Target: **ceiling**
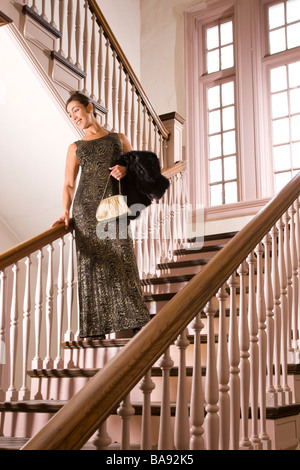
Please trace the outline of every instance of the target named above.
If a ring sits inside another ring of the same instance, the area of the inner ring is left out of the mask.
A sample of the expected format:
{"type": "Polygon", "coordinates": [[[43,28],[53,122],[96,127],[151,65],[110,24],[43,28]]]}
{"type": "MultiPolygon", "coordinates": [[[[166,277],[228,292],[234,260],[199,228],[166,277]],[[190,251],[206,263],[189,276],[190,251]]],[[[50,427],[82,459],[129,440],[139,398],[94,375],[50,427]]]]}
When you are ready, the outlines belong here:
{"type": "Polygon", "coordinates": [[[0,27],[0,34],[0,252],[4,250],[1,246],[1,235],[4,229],[12,234],[11,243],[24,241],[50,228],[52,222],[61,216],[62,209],[62,190],[64,178],[65,159],[67,150],[69,144],[79,139],[79,135],[66,114],[35,69],[26,58],[26,54],[19,45],[7,27],[0,27]]]}

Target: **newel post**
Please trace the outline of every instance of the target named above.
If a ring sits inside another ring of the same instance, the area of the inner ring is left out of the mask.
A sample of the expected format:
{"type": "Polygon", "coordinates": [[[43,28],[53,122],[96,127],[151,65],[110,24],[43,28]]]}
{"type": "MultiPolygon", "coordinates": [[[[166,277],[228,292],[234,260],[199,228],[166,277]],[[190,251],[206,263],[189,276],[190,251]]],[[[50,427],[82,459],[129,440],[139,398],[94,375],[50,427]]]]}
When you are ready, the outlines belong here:
{"type": "Polygon", "coordinates": [[[169,133],[169,139],[166,144],[167,146],[166,154],[165,167],[168,168],[172,166],[176,162],[184,160],[182,148],[183,144],[182,139],[184,120],[179,114],[175,112],[171,112],[160,116],[160,118],[169,133]]]}

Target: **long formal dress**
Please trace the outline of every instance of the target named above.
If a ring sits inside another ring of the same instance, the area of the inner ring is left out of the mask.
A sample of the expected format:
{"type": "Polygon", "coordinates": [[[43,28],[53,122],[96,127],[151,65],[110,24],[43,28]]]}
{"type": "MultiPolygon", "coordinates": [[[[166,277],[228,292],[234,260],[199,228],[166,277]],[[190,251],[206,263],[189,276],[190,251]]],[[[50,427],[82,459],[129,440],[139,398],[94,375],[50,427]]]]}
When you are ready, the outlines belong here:
{"type": "Polygon", "coordinates": [[[92,337],[128,329],[139,328],[149,321],[150,317],[142,296],[142,292],[132,240],[126,226],[126,236],[115,229],[115,236],[103,237],[96,218],[96,210],[108,181],[105,198],[113,194],[113,177],[109,177],[110,169],[122,153],[122,143],[116,133],[109,133],[103,137],[93,140],[76,142],[77,148],[76,154],[81,168],[81,174],[73,205],[73,216],[75,224],[75,237],[77,257],[78,283],[78,293],[80,316],[80,337],[92,337]]]}

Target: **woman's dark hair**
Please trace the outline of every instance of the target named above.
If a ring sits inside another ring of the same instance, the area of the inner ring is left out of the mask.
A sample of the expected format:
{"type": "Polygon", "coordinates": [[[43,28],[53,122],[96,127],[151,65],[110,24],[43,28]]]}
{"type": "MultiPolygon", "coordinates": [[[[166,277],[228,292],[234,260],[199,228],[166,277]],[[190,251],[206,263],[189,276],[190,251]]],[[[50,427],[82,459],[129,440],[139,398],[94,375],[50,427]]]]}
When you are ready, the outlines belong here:
{"type": "Polygon", "coordinates": [[[93,107],[93,114],[96,118],[96,115],[95,108],[93,102],[88,96],[83,93],[79,91],[77,91],[73,93],[72,94],[68,99],[66,103],[66,110],[68,105],[71,101],[76,101],[86,107],[91,103],[93,107]]]}

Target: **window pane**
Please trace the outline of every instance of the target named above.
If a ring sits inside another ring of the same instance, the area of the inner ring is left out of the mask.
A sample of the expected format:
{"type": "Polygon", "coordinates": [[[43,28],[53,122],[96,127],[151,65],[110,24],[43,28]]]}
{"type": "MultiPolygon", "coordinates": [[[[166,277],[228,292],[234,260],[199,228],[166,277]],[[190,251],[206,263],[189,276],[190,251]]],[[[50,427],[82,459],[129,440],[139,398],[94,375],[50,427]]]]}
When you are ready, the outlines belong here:
{"type": "Polygon", "coordinates": [[[222,111],[223,127],[223,131],[224,131],[236,128],[235,127],[235,110],[233,106],[229,106],[231,107],[225,108],[222,111]]]}
{"type": "Polygon", "coordinates": [[[290,110],[291,114],[293,114],[300,113],[300,90],[299,88],[290,91],[290,110]]]}
{"type": "Polygon", "coordinates": [[[221,50],[221,69],[223,70],[228,68],[233,67],[234,63],[233,52],[233,45],[228,46],[224,47],[221,50]]]}
{"type": "Polygon", "coordinates": [[[208,91],[208,109],[210,110],[221,107],[220,106],[220,87],[218,86],[214,86],[216,87],[209,88],[208,91]]]}
{"type": "Polygon", "coordinates": [[[271,70],[271,92],[275,92],[288,89],[287,88],[287,81],[286,66],[282,66],[271,70]]]}
{"type": "Polygon", "coordinates": [[[224,159],[224,180],[226,181],[236,179],[237,175],[236,166],[236,158],[234,157],[229,157],[224,159]]]}
{"type": "Polygon", "coordinates": [[[219,134],[215,136],[211,136],[209,139],[209,158],[214,158],[220,156],[221,156],[222,152],[221,151],[221,134],[219,134]]]}
{"type": "Polygon", "coordinates": [[[300,167],[300,142],[298,142],[293,144],[292,145],[292,151],[293,167],[299,169],[300,167]]]}
{"type": "Polygon", "coordinates": [[[225,183],[224,187],[225,195],[225,204],[228,204],[237,202],[237,184],[236,182],[232,182],[230,183],[225,183]]]}
{"type": "Polygon", "coordinates": [[[300,45],[300,32],[299,34],[300,24],[298,23],[297,23],[287,27],[287,47],[288,49],[292,48],[297,47],[300,45]]]}
{"type": "Polygon", "coordinates": [[[282,28],[277,30],[270,32],[269,36],[270,44],[270,54],[273,54],[286,50],[285,32],[285,28],[282,28]]]}
{"type": "Polygon", "coordinates": [[[230,82],[222,84],[222,106],[227,106],[231,104],[234,104],[234,82],[230,82]]]}
{"type": "Polygon", "coordinates": [[[221,131],[221,114],[219,110],[217,110],[209,113],[209,134],[212,134],[217,133],[221,131]]]}
{"type": "Polygon", "coordinates": [[[289,132],[289,120],[290,119],[286,118],[284,119],[280,119],[273,122],[273,144],[277,144],[288,143],[290,139],[289,132]]]}
{"type": "Polygon", "coordinates": [[[225,132],[223,135],[223,153],[224,155],[235,154],[236,149],[235,138],[235,132],[233,131],[229,131],[231,132],[225,132]]]}
{"type": "Polygon", "coordinates": [[[269,9],[269,29],[278,28],[276,27],[283,26],[285,22],[284,15],[284,3],[280,3],[272,6],[269,9]]]}
{"type": "Polygon", "coordinates": [[[300,86],[300,63],[299,61],[288,65],[289,82],[289,86],[292,87],[300,86]]]}
{"type": "Polygon", "coordinates": [[[288,0],[286,4],[287,19],[287,23],[290,23],[295,21],[300,20],[300,0],[288,0]]]}
{"type": "Polygon", "coordinates": [[[296,115],[291,117],[291,127],[292,139],[293,141],[300,140],[300,115],[296,115]]]}
{"type": "Polygon", "coordinates": [[[222,197],[222,186],[221,184],[219,185],[214,185],[210,187],[211,206],[222,205],[223,202],[222,197]]]}
{"type": "Polygon", "coordinates": [[[222,163],[221,159],[218,160],[210,161],[210,182],[213,183],[217,182],[222,181],[222,163]]]}
{"type": "Polygon", "coordinates": [[[274,167],[276,172],[290,169],[291,167],[290,154],[290,145],[283,145],[285,146],[274,147],[273,151],[274,161],[274,167]]]}
{"type": "Polygon", "coordinates": [[[286,172],[284,173],[279,173],[275,175],[275,186],[276,192],[278,192],[291,180],[292,174],[291,172],[286,172]]]}
{"type": "Polygon", "coordinates": [[[282,92],[284,93],[280,93],[272,95],[272,117],[275,118],[286,116],[288,115],[288,96],[287,92],[282,92]]]}
{"type": "Polygon", "coordinates": [[[221,24],[220,28],[221,42],[221,46],[233,43],[233,36],[232,21],[221,24]]]}
{"type": "Polygon", "coordinates": [[[207,41],[207,50],[209,50],[214,49],[219,47],[219,30],[218,26],[214,26],[216,27],[208,28],[207,31],[206,35],[207,41]]]}
{"type": "Polygon", "coordinates": [[[218,71],[219,71],[220,67],[219,60],[219,49],[211,52],[209,52],[207,54],[207,71],[208,73],[212,73],[218,71]]]}

